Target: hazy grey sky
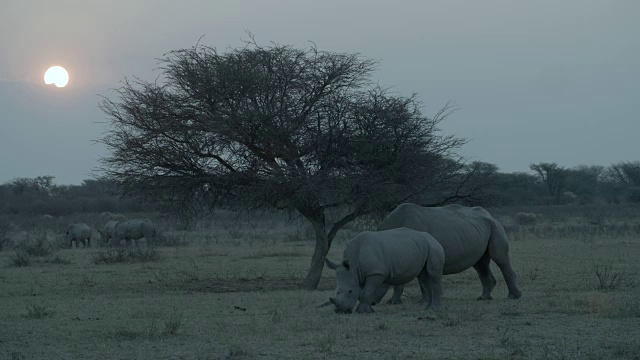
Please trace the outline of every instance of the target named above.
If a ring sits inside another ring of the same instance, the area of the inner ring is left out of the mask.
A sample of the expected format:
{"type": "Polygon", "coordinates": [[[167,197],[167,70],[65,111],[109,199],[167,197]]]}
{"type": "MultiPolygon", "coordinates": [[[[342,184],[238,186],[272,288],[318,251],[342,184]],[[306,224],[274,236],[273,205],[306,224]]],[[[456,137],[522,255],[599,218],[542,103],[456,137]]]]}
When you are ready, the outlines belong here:
{"type": "Polygon", "coordinates": [[[0,184],[15,177],[53,175],[58,183],[79,183],[88,176],[104,149],[90,141],[99,137],[103,127],[93,121],[106,119],[97,108],[97,93],[108,94],[105,90],[126,76],[136,75],[149,80],[155,79],[156,58],[170,50],[192,46],[204,34],[202,43],[222,49],[240,45],[246,30],[253,32],[260,43],[269,41],[305,47],[310,39],[322,50],[358,53],[382,61],[374,79],[404,94],[419,93],[425,104],[425,114],[432,114],[451,99],[462,108],[441,126],[445,131],[471,140],[461,151],[472,159],[495,163],[504,171],[525,171],[531,162],[554,161],[566,166],[581,164],[607,164],[624,160],[640,160],[640,20],[640,0],[455,1],[350,1],[346,0],[300,1],[190,1],[122,0],[100,1],[2,0],[0,14],[0,184]],[[62,65],[70,71],[71,81],[65,89],[45,87],[41,77],[50,65],[62,65]]]}

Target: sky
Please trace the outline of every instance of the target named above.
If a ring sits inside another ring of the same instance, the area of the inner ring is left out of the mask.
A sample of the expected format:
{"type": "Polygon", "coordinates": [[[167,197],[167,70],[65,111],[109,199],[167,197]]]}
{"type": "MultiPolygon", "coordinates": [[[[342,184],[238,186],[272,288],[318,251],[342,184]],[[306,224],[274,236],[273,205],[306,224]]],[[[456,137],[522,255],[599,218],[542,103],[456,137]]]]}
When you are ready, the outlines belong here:
{"type": "Polygon", "coordinates": [[[432,115],[450,100],[461,108],[442,124],[443,131],[470,140],[460,151],[468,159],[494,163],[504,172],[527,171],[531,162],[556,162],[568,168],[580,164],[607,165],[620,161],[640,160],[640,20],[640,0],[556,0],[522,1],[504,0],[376,1],[327,0],[319,1],[284,0],[192,1],[130,0],[94,1],[3,0],[0,16],[0,184],[17,177],[53,176],[58,184],[77,184],[90,177],[106,149],[94,142],[104,133],[106,116],[98,109],[99,94],[108,96],[125,76],[153,80],[159,76],[156,59],[169,51],[193,46],[203,34],[202,43],[222,50],[241,45],[250,30],[259,43],[273,42],[305,48],[313,41],[320,50],[357,53],[381,62],[372,79],[406,96],[416,92],[423,102],[425,115],[432,115]],[[53,64],[65,67],[72,78],[65,89],[44,85],[43,74],[53,64]]]}

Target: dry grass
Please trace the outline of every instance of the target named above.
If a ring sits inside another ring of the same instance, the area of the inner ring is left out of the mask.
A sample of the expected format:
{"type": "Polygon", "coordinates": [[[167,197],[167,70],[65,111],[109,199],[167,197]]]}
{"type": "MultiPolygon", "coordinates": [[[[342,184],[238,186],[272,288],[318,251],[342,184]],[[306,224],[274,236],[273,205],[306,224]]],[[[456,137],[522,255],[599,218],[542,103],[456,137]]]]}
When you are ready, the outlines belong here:
{"type": "MultiPolygon", "coordinates": [[[[318,291],[301,291],[300,284],[314,247],[304,226],[283,216],[263,214],[241,219],[224,211],[199,223],[194,230],[186,232],[165,219],[160,222],[164,235],[177,240],[155,249],[163,261],[94,263],[94,258],[111,249],[64,249],[55,253],[66,265],[43,261],[27,267],[8,266],[15,251],[0,251],[0,348],[0,358],[27,359],[101,358],[170,359],[284,358],[297,359],[343,358],[384,359],[640,359],[640,289],[636,285],[640,271],[640,246],[633,232],[613,233],[586,241],[581,234],[595,231],[587,221],[566,216],[562,222],[555,221],[555,208],[534,225],[520,227],[521,237],[511,242],[511,256],[524,295],[519,301],[506,300],[506,287],[497,267],[492,267],[498,281],[491,301],[474,301],[482,288],[473,270],[445,277],[443,310],[424,310],[418,303],[421,294],[415,281],[407,286],[403,305],[377,305],[374,315],[337,315],[329,307],[315,308],[331,295],[336,282],[331,272],[325,272],[318,291]],[[564,227],[563,233],[552,229],[538,234],[564,234],[560,237],[539,237],[529,228],[564,227]],[[598,273],[605,288],[599,289],[598,273]]],[[[329,255],[338,258],[352,229],[340,235],[329,255]]],[[[514,209],[510,212],[540,213],[545,209],[514,209]]],[[[600,221],[609,224],[622,224],[617,218],[605,218],[600,221]]],[[[632,230],[637,218],[624,219],[632,230]]],[[[41,229],[55,234],[56,228],[41,229]]]]}

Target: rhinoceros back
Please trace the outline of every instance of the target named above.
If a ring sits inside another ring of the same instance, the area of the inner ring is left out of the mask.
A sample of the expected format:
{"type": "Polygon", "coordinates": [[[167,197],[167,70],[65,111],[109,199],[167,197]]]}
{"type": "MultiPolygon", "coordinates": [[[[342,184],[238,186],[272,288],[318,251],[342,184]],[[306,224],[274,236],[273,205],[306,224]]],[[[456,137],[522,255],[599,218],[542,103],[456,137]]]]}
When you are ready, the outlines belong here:
{"type": "Polygon", "coordinates": [[[344,258],[357,267],[359,279],[361,284],[367,276],[376,275],[381,275],[385,277],[385,283],[391,285],[407,283],[413,279],[424,269],[429,253],[429,238],[434,241],[430,235],[405,228],[397,228],[389,230],[374,232],[363,232],[350,241],[344,253],[344,258]]]}
{"type": "Polygon", "coordinates": [[[131,220],[127,220],[118,222],[115,226],[115,234],[116,240],[129,239],[138,240],[144,237],[148,240],[155,236],[155,226],[151,220],[145,219],[135,219],[131,220]]]}
{"type": "Polygon", "coordinates": [[[480,207],[468,207],[457,205],[430,208],[408,203],[399,206],[388,215],[378,226],[378,231],[400,227],[406,227],[414,230],[428,232],[440,243],[445,252],[445,259],[444,274],[453,274],[464,270],[474,265],[483,255],[487,248],[492,231],[492,225],[495,221],[487,211],[480,207]]]}

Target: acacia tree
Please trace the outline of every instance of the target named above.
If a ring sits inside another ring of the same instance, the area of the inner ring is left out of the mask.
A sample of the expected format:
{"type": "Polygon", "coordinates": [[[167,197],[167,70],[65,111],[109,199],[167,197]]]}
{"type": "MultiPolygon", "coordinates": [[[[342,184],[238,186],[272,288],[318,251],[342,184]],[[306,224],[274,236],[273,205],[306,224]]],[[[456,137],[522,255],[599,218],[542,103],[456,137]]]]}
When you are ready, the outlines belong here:
{"type": "Polygon", "coordinates": [[[437,126],[452,111],[448,105],[431,117],[423,116],[416,96],[403,97],[368,84],[376,63],[359,55],[319,51],[315,47],[300,49],[274,44],[264,48],[252,40],[243,47],[220,53],[214,48],[201,45],[168,53],[160,61],[161,76],[154,82],[124,80],[114,99],[104,98],[100,107],[108,115],[107,131],[100,141],[110,150],[99,169],[106,178],[116,181],[126,194],[141,194],[173,210],[197,212],[219,206],[250,208],[268,207],[298,212],[309,221],[315,232],[315,249],[303,288],[316,288],[321,276],[325,257],[339,229],[362,215],[391,208],[404,201],[443,203],[472,196],[464,188],[468,175],[455,150],[465,142],[455,137],[442,135],[437,126]],[[344,216],[331,224],[326,223],[325,212],[336,208],[348,210],[344,216]]]}
{"type": "Polygon", "coordinates": [[[560,166],[556,163],[546,163],[542,162],[535,164],[530,164],[530,169],[534,171],[539,177],[541,181],[544,185],[550,197],[555,198],[556,203],[560,204],[560,198],[565,185],[567,175],[567,171],[564,167],[560,166]]]}
{"type": "Polygon", "coordinates": [[[606,176],[609,180],[622,186],[631,186],[640,187],[640,161],[629,161],[627,162],[621,162],[615,163],[609,166],[606,172],[606,176]]]}

